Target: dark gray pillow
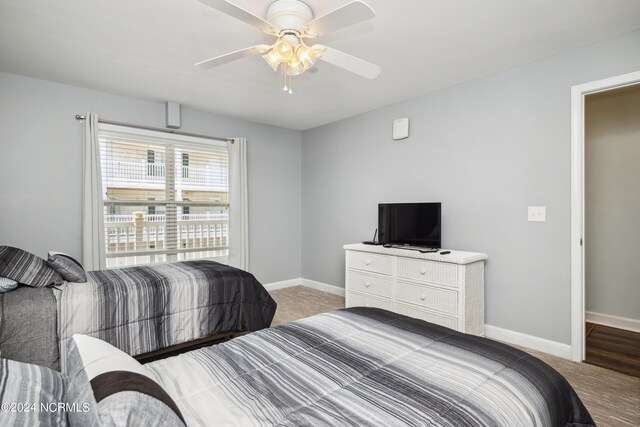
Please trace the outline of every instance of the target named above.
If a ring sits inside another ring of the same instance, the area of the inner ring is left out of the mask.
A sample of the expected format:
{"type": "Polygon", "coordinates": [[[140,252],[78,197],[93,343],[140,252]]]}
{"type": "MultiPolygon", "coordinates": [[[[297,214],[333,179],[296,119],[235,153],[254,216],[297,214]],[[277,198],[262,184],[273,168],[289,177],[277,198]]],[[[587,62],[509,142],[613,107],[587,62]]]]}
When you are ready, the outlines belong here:
{"type": "Polygon", "coordinates": [[[35,255],[23,250],[17,248],[6,246],[0,246],[0,276],[12,279],[22,284],[34,287],[45,287],[51,285],[57,285],[63,283],[63,278],[55,270],[48,266],[45,260],[35,255]]]}
{"type": "Polygon", "coordinates": [[[48,257],[48,265],[61,275],[67,282],[78,283],[83,283],[87,281],[87,277],[85,269],[79,262],[69,255],[59,252],[49,252],[48,257]]]}

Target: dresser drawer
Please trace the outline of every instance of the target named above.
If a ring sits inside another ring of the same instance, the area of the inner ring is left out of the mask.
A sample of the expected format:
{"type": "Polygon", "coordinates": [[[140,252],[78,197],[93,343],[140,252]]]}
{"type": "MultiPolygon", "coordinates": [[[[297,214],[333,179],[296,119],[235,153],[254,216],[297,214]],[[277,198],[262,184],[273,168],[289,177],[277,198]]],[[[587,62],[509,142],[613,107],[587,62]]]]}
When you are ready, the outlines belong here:
{"type": "Polygon", "coordinates": [[[455,316],[458,314],[458,292],[454,290],[445,289],[423,285],[403,282],[399,281],[397,285],[397,300],[401,302],[405,302],[421,306],[455,316]]]}
{"type": "Polygon", "coordinates": [[[458,330],[458,319],[450,317],[432,312],[426,309],[411,306],[400,303],[396,303],[396,312],[407,316],[423,320],[453,329],[458,330]]]}
{"type": "Polygon", "coordinates": [[[379,308],[391,311],[393,310],[393,301],[357,292],[353,292],[349,291],[347,294],[347,307],[370,307],[379,308]]]}
{"type": "Polygon", "coordinates": [[[379,276],[353,270],[348,270],[348,288],[351,290],[378,295],[387,298],[393,298],[393,279],[383,276],[379,276]]]}
{"type": "Polygon", "coordinates": [[[399,277],[422,282],[427,282],[449,286],[457,287],[457,265],[455,264],[431,261],[410,259],[404,258],[398,258],[398,270],[397,275],[399,277]]]}
{"type": "Polygon", "coordinates": [[[389,275],[393,274],[393,257],[389,256],[353,251],[349,251],[348,254],[347,268],[351,268],[385,274],[389,275]]]}

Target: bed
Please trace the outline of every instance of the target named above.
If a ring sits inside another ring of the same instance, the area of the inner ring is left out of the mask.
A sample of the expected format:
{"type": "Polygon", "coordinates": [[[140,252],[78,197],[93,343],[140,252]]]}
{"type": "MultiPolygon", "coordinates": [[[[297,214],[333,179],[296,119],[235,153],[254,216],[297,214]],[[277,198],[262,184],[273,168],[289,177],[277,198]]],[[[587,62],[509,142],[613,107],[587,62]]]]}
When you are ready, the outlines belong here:
{"type": "MultiPolygon", "coordinates": [[[[74,336],[70,342],[68,384],[50,386],[44,393],[29,389],[29,395],[49,399],[62,388],[66,390],[66,400],[86,405],[87,411],[70,412],[67,419],[71,425],[173,425],[178,426],[235,425],[375,425],[394,426],[413,425],[446,426],[594,426],[593,420],[572,388],[560,374],[535,357],[506,345],[379,309],[352,308],[327,313],[257,332],[220,344],[143,365],[89,337],[74,336]],[[142,383],[155,384],[156,392],[140,392],[142,383]],[[153,411],[141,411],[141,398],[158,409],[153,411]],[[103,392],[106,382],[112,391],[103,392]]],[[[16,394],[17,381],[12,381],[10,368],[8,373],[0,373],[5,386],[3,401],[16,394]]],[[[5,414],[7,421],[20,421],[35,414],[5,414]]],[[[17,368],[13,368],[17,375],[25,375],[17,368]]]]}
{"type": "Polygon", "coordinates": [[[144,366],[178,404],[188,425],[378,425],[393,426],[408,425],[467,426],[491,425],[553,426],[592,425],[593,421],[573,389],[562,376],[543,362],[521,351],[488,339],[460,333],[447,328],[377,309],[353,308],[320,315],[279,327],[258,332],[222,345],[202,349],[144,366]]]}
{"type": "Polygon", "coordinates": [[[0,356],[14,360],[37,364],[65,372],[65,355],[69,338],[74,334],[84,334],[101,339],[134,356],[148,355],[163,349],[171,349],[178,345],[200,342],[237,333],[254,331],[268,327],[275,313],[276,304],[261,284],[248,272],[215,262],[200,260],[157,265],[121,268],[86,273],[86,282],[78,283],[62,282],[51,287],[21,287],[0,296],[0,356]]]}

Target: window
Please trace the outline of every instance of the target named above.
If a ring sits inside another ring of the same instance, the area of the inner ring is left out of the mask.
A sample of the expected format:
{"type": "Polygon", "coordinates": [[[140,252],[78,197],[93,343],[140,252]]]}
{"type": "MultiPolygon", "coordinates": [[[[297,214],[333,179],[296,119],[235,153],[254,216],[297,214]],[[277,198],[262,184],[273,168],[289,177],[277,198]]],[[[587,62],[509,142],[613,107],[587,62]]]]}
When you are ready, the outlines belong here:
{"type": "Polygon", "coordinates": [[[182,153],[182,172],[183,178],[188,178],[189,176],[189,153],[182,153]]]}
{"type": "Polygon", "coordinates": [[[148,131],[113,125],[101,125],[99,133],[101,158],[107,267],[113,267],[206,258],[226,262],[228,256],[229,236],[229,168],[227,145],[205,139],[148,131]]]}
{"type": "Polygon", "coordinates": [[[156,174],[158,173],[156,168],[155,161],[155,154],[156,154],[154,150],[148,150],[147,153],[147,175],[150,176],[157,176],[156,174]]]}

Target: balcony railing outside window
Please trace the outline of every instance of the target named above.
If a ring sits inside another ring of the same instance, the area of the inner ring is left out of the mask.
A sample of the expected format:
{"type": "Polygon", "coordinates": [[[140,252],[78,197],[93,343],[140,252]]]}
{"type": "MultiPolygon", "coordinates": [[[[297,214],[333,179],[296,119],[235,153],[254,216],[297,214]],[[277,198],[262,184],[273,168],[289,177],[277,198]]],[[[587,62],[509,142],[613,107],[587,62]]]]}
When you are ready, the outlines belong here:
{"type": "MultiPolygon", "coordinates": [[[[137,212],[130,215],[105,215],[105,237],[107,249],[107,267],[114,267],[141,263],[140,258],[148,259],[148,264],[164,260],[164,254],[153,254],[148,252],[165,250],[166,222],[165,215],[149,215],[142,212],[137,212]],[[145,255],[137,255],[133,253],[145,253],[145,255]]],[[[178,216],[178,248],[189,250],[181,259],[224,257],[228,256],[229,232],[229,221],[228,214],[184,214],[178,216]]]]}
{"type": "MultiPolygon", "coordinates": [[[[166,175],[166,165],[161,163],[152,163],[121,161],[116,160],[108,160],[106,166],[105,175],[110,181],[119,182],[123,185],[127,183],[144,184],[156,184],[160,185],[164,183],[166,175]]],[[[228,187],[228,174],[218,168],[210,166],[177,166],[182,169],[181,174],[181,180],[182,184],[200,187],[228,187]]]]}

